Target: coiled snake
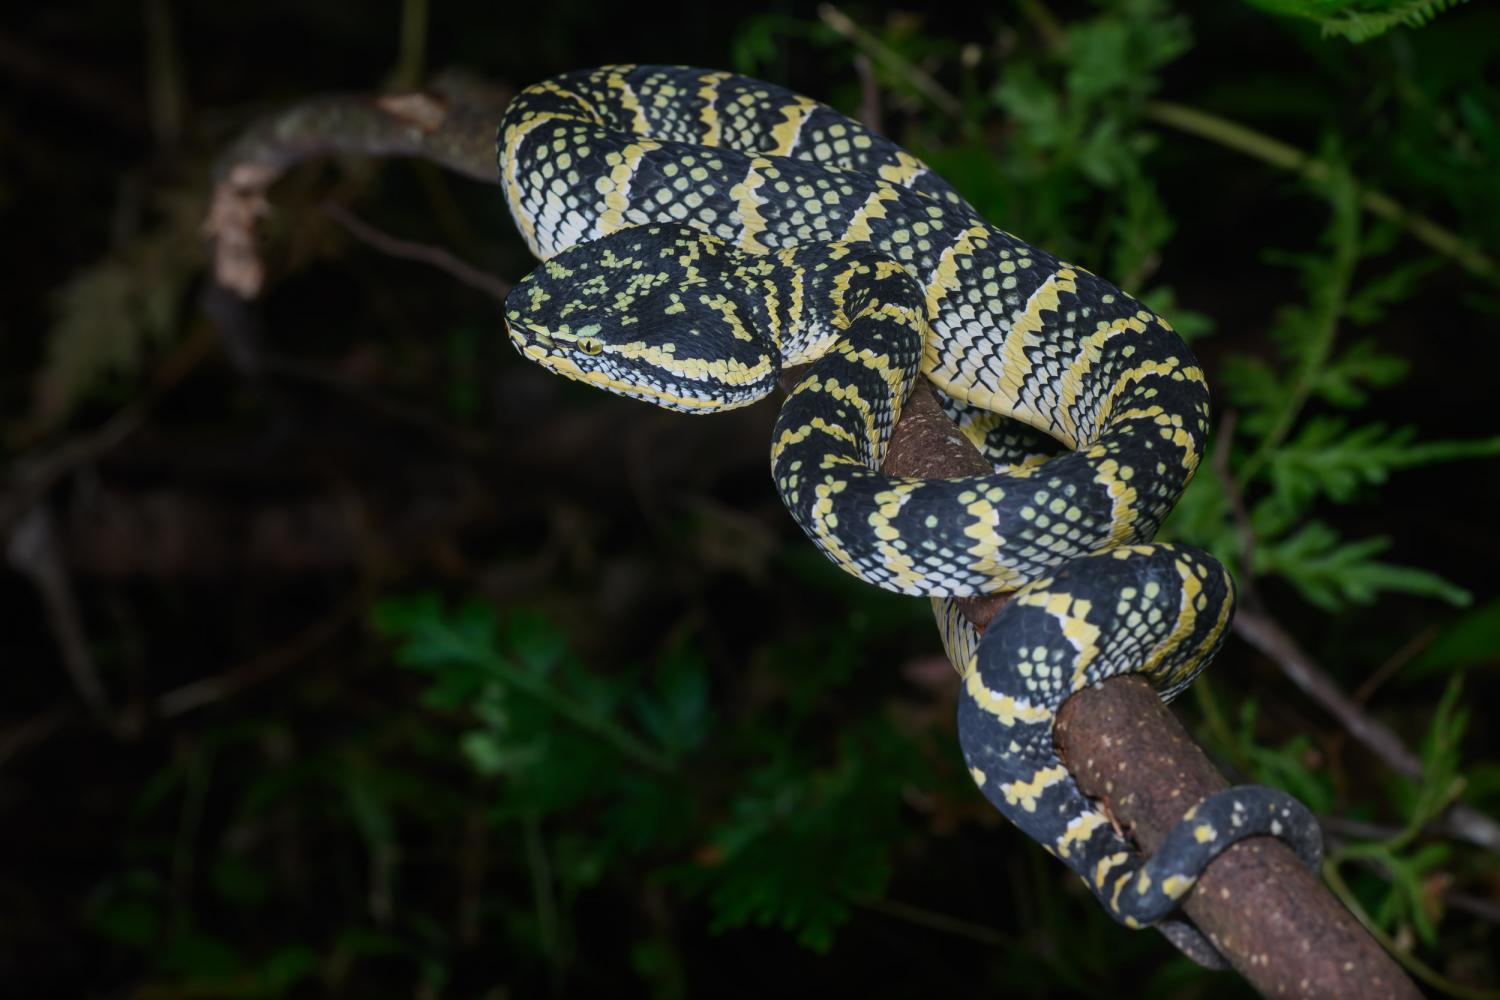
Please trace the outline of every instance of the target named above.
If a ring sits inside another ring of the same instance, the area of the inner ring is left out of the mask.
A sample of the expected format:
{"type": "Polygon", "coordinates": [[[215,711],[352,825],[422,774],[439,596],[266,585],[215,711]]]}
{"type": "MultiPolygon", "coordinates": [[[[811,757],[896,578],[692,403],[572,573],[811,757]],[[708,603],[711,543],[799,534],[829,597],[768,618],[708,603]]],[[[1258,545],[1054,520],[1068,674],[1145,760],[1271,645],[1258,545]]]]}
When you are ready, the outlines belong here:
{"type": "Polygon", "coordinates": [[[777,421],[770,455],[776,487],[802,530],[840,567],[880,588],[932,598],[949,654],[965,679],[958,717],[961,746],[976,784],[999,810],[1082,877],[1111,914],[1132,927],[1156,923],[1193,958],[1212,963],[1218,954],[1189,924],[1165,919],[1214,855],[1248,835],[1280,835],[1315,865],[1321,841],[1310,814],[1286,794],[1256,785],[1231,789],[1200,802],[1145,861],[1068,775],[1051,742],[1054,712],[1073,691],[1121,672],[1142,672],[1166,699],[1183,689],[1219,648],[1233,609],[1233,581],[1213,558],[1187,547],[1148,543],[1200,462],[1210,409],[1204,378],[1183,341],[1160,319],[1109,283],[990,226],[944,181],[899,147],[820,103],[745,76],[680,67],[618,66],[566,74],[523,90],[503,114],[496,150],[507,203],[530,248],[544,263],[514,288],[505,305],[508,334],[522,354],[563,375],[672,409],[701,413],[747,404],[772,393],[782,367],[813,362],[789,394],[777,421]],[[891,430],[920,371],[937,386],[950,413],[996,468],[991,476],[924,481],[879,472],[891,430]],[[980,638],[950,598],[1016,590],[980,638]]]}

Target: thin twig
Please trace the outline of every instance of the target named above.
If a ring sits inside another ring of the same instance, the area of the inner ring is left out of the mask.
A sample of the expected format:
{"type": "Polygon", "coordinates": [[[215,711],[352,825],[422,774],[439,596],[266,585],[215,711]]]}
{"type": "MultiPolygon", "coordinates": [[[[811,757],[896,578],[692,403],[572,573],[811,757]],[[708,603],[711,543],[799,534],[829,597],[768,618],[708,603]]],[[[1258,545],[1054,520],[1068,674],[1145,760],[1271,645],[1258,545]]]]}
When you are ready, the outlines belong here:
{"type": "Polygon", "coordinates": [[[1254,608],[1260,608],[1260,599],[1254,581],[1254,559],[1256,540],[1251,520],[1242,492],[1237,486],[1229,467],[1234,435],[1238,420],[1238,410],[1230,409],[1224,414],[1210,450],[1210,467],[1223,490],[1235,524],[1240,548],[1241,572],[1239,581],[1242,603],[1254,608]]]}
{"type": "Polygon", "coordinates": [[[859,26],[835,5],[825,3],[818,6],[818,17],[831,29],[866,53],[877,62],[903,78],[916,90],[946,114],[959,119],[963,117],[962,102],[923,70],[916,66],[859,26]]]}
{"type": "Polygon", "coordinates": [[[323,201],[322,209],[356,238],[390,256],[422,262],[444,271],[461,282],[479,290],[503,303],[512,288],[511,283],[473,266],[442,247],[393,237],[363,221],[343,206],[333,201],[323,201]]]}
{"type": "Polygon", "coordinates": [[[143,130],[147,125],[147,113],[139,98],[139,87],[130,81],[107,76],[86,62],[69,62],[41,49],[37,38],[19,37],[0,30],[0,75],[11,77],[23,85],[32,85],[51,100],[61,98],[76,103],[108,120],[111,125],[143,130]]]}
{"type": "MultiPolygon", "coordinates": [[[[179,716],[236,696],[267,681],[302,662],[356,619],[367,603],[363,596],[354,595],[339,605],[328,615],[290,638],[287,642],[239,665],[172,689],[151,700],[146,711],[138,710],[134,717],[124,712],[114,728],[120,733],[135,735],[141,731],[146,718],[167,719],[179,716]]],[[[73,704],[64,704],[19,724],[0,736],[0,767],[31,746],[43,742],[83,716],[73,704]]]]}
{"type": "Polygon", "coordinates": [[[343,601],[329,614],[298,633],[287,641],[244,663],[175,688],[158,697],[153,704],[155,716],[165,719],[184,714],[236,695],[247,689],[260,684],[298,664],[334,638],[356,618],[365,605],[363,595],[353,595],[343,601]]]}
{"type": "Polygon", "coordinates": [[[970,940],[991,947],[1004,947],[1014,943],[1014,938],[992,928],[943,913],[891,899],[861,897],[852,899],[856,905],[873,912],[909,923],[970,940]]]}
{"type": "Polygon", "coordinates": [[[1360,705],[1367,704],[1376,692],[1381,687],[1432,643],[1441,631],[1436,625],[1429,625],[1421,630],[1393,653],[1367,678],[1363,681],[1353,694],[1353,700],[1360,705]]]}
{"type": "Polygon", "coordinates": [[[57,539],[52,517],[45,504],[37,503],[11,531],[7,553],[11,566],[31,580],[39,595],[49,624],[58,644],[63,666],[77,694],[96,722],[113,729],[114,721],[107,691],[93,657],[79,608],[57,539]]]}
{"type": "MultiPolygon", "coordinates": [[[[1156,100],[1146,103],[1142,112],[1146,119],[1212,142],[1278,167],[1299,173],[1313,181],[1327,181],[1333,176],[1334,168],[1302,150],[1255,130],[1196,108],[1172,102],[1156,100]]],[[[1488,278],[1495,277],[1496,265],[1491,258],[1460,236],[1423,215],[1407,208],[1384,192],[1360,186],[1359,204],[1373,215],[1396,222],[1422,243],[1452,259],[1476,275],[1488,278]]]]}
{"type": "Polygon", "coordinates": [[[13,525],[28,514],[51,488],[77,468],[92,462],[119,445],[143,425],[151,400],[144,399],[128,404],[96,429],[77,436],[41,454],[23,456],[14,463],[15,474],[7,490],[0,497],[0,532],[9,532],[13,525]]]}
{"type": "Polygon", "coordinates": [[[869,57],[862,52],[854,54],[853,63],[860,82],[860,90],[861,96],[856,116],[860,123],[872,131],[879,133],[883,131],[882,124],[883,114],[880,87],[873,65],[869,57]]]}
{"type": "MultiPolygon", "coordinates": [[[[1243,607],[1236,615],[1233,626],[1235,632],[1278,665],[1282,672],[1309,697],[1323,707],[1358,741],[1389,767],[1414,780],[1422,780],[1423,770],[1421,759],[1406,747],[1395,732],[1357,705],[1271,616],[1243,607]]],[[[1492,851],[1500,852],[1500,823],[1467,805],[1456,803],[1444,815],[1454,836],[1492,851]]]]}

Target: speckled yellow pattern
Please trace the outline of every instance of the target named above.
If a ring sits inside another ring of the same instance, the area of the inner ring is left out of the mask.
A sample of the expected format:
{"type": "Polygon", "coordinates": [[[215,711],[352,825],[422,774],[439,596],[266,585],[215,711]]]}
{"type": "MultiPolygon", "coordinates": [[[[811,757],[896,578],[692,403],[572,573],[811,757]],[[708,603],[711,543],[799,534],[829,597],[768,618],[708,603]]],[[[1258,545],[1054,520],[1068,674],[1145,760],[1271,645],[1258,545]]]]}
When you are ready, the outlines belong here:
{"type": "MultiPolygon", "coordinates": [[[[745,76],[679,67],[617,66],[563,75],[523,91],[506,112],[496,144],[507,201],[531,249],[544,260],[506,302],[508,333],[523,355],[561,374],[672,409],[703,412],[746,404],[772,392],[781,367],[811,362],[781,410],[770,449],[775,485],[799,525],[836,565],[876,586],[931,597],[949,655],[964,677],[959,736],[977,786],[1004,814],[1077,872],[1118,920],[1136,926],[1163,920],[1211,857],[1238,839],[1278,827],[1305,849],[1317,839],[1304,810],[1279,792],[1251,787],[1205,801],[1163,850],[1144,862],[1073,782],[1051,745],[1054,713],[1071,692],[1121,672],[1142,672],[1166,698],[1182,689],[1218,648],[1233,610],[1233,585],[1222,566],[1200,551],[1148,542],[1200,462],[1210,412],[1204,377],[1186,346],[1160,318],[1105,281],[985,223],[949,186],[904,150],[821,104],[745,76]],[[901,479],[878,471],[893,427],[919,371],[931,379],[963,431],[996,464],[994,475],[939,481],[901,479]],[[1017,591],[979,639],[948,598],[1004,591],[1017,591]]],[[[1171,921],[1168,936],[1203,960],[1213,952],[1189,927],[1171,921]]]]}

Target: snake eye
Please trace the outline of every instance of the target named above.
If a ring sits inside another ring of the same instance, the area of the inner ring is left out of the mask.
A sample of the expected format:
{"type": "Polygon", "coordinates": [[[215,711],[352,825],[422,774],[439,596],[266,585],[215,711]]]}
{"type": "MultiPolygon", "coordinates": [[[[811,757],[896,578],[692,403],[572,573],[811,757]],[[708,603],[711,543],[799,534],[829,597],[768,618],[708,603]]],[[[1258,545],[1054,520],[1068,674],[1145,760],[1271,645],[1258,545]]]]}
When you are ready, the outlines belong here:
{"type": "Polygon", "coordinates": [[[590,337],[580,337],[576,342],[577,348],[583,353],[590,356],[597,355],[602,351],[602,343],[597,339],[590,337]]]}

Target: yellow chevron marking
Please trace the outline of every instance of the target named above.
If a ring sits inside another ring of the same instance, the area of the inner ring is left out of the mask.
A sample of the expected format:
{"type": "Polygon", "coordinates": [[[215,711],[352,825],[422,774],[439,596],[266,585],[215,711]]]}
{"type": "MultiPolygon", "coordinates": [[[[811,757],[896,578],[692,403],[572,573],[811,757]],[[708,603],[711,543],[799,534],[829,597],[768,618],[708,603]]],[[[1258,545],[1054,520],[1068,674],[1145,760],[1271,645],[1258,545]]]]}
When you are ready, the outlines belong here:
{"type": "Polygon", "coordinates": [[[772,147],[769,154],[781,156],[790,155],[797,143],[803,126],[808,118],[817,108],[817,102],[804,98],[800,98],[783,109],[784,120],[771,129],[772,147]]]}
{"type": "Polygon", "coordinates": [[[730,197],[735,200],[737,212],[741,220],[741,228],[737,245],[746,252],[765,253],[770,250],[757,238],[765,229],[765,222],[759,212],[759,207],[765,201],[755,193],[764,183],[764,177],[761,171],[773,165],[768,160],[758,158],[751,161],[748,174],[730,190],[730,197]]]}
{"type": "Polygon", "coordinates": [[[1027,813],[1035,812],[1040,796],[1049,788],[1067,779],[1069,775],[1066,769],[1060,765],[1054,765],[1037,771],[1029,781],[1018,781],[1002,784],[1001,789],[1008,803],[1012,805],[1018,805],[1027,813]]]}
{"type": "Polygon", "coordinates": [[[854,214],[840,239],[849,242],[863,242],[872,239],[872,232],[869,225],[869,221],[886,218],[886,205],[900,197],[896,189],[883,186],[876,189],[854,214]]]}
{"type": "Polygon", "coordinates": [[[647,153],[660,148],[660,144],[650,140],[640,140],[617,152],[611,152],[606,159],[611,165],[609,176],[598,180],[597,189],[604,198],[605,207],[594,227],[593,237],[598,238],[607,235],[625,227],[624,213],[629,207],[629,191],[634,174],[647,153]]]}
{"type": "Polygon", "coordinates": [[[1099,811],[1088,811],[1070,820],[1064,833],[1055,843],[1058,854],[1063,857],[1070,857],[1071,849],[1076,845],[1083,845],[1090,839],[1096,830],[1109,825],[1108,820],[1099,811]]]}
{"type": "Polygon", "coordinates": [[[700,78],[701,85],[697,93],[698,98],[705,103],[700,112],[700,120],[704,123],[705,131],[700,141],[705,146],[716,146],[721,144],[721,118],[714,105],[717,100],[720,85],[730,77],[729,73],[716,72],[706,74],[700,78]]]}

